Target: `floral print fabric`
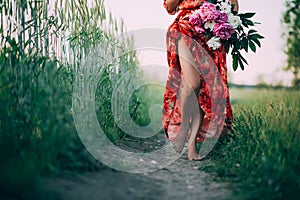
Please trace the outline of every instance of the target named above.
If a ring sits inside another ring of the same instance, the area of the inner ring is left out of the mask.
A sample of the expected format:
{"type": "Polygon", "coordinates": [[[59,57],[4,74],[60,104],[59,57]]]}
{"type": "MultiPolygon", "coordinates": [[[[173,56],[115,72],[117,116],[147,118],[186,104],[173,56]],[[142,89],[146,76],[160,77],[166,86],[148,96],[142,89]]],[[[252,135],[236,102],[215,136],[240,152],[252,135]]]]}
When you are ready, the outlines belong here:
{"type": "MultiPolygon", "coordinates": [[[[197,96],[200,108],[204,113],[204,117],[197,138],[197,142],[203,141],[207,138],[218,137],[223,133],[224,127],[231,129],[232,113],[229,97],[229,94],[227,82],[227,76],[226,55],[225,50],[223,45],[216,50],[210,49],[207,45],[207,41],[211,38],[207,38],[204,33],[200,33],[196,31],[194,26],[189,22],[189,18],[195,10],[199,8],[203,0],[181,0],[178,7],[179,8],[179,12],[174,22],[169,26],[166,37],[167,49],[167,57],[169,68],[169,72],[164,95],[162,119],[164,130],[169,140],[173,140],[178,132],[180,127],[181,117],[180,99],[181,81],[181,75],[182,75],[177,48],[177,42],[182,37],[190,50],[196,64],[196,68],[199,74],[201,82],[201,89],[198,96],[197,96]]],[[[177,11],[169,12],[166,0],[164,0],[164,6],[169,14],[175,14],[177,11]]]]}

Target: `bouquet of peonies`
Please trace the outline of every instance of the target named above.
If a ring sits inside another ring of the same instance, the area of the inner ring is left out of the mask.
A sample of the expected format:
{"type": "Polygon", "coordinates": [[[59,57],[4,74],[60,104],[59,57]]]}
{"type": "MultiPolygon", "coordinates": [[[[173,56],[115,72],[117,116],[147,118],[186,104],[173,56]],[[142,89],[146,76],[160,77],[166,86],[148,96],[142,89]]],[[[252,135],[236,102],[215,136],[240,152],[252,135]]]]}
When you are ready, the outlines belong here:
{"type": "Polygon", "coordinates": [[[190,17],[189,20],[194,26],[197,32],[205,34],[209,39],[207,44],[211,49],[215,50],[219,48],[223,42],[227,54],[232,47],[231,53],[233,60],[233,69],[236,70],[239,65],[243,71],[244,69],[244,63],[248,64],[245,58],[241,54],[241,50],[248,52],[249,47],[254,52],[256,52],[256,46],[262,46],[259,40],[265,38],[258,34],[256,30],[249,28],[259,23],[250,20],[256,13],[246,13],[235,15],[233,14],[232,10],[234,6],[230,4],[227,0],[208,0],[202,4],[200,8],[193,13],[190,17]]]}

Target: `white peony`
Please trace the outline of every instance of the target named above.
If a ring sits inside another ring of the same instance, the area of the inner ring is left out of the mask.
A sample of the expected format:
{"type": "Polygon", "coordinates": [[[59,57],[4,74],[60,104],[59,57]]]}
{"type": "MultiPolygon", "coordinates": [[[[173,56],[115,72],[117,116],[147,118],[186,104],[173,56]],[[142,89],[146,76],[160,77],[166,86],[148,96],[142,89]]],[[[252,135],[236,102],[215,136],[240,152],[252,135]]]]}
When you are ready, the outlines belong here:
{"type": "Polygon", "coordinates": [[[234,29],[241,25],[242,23],[242,22],[239,16],[237,16],[230,14],[232,15],[229,15],[228,21],[231,26],[232,24],[232,26],[234,29]]]}
{"type": "Polygon", "coordinates": [[[224,13],[230,14],[231,12],[231,8],[232,8],[230,4],[226,1],[227,2],[222,2],[219,4],[220,8],[221,13],[222,12],[226,12],[224,13]]]}
{"type": "Polygon", "coordinates": [[[214,50],[218,49],[221,45],[220,38],[215,36],[216,37],[212,37],[207,43],[207,44],[210,48],[214,50]]]}
{"type": "Polygon", "coordinates": [[[216,23],[214,22],[216,21],[209,21],[205,23],[204,26],[205,29],[210,29],[212,31],[213,30],[216,23]]]}

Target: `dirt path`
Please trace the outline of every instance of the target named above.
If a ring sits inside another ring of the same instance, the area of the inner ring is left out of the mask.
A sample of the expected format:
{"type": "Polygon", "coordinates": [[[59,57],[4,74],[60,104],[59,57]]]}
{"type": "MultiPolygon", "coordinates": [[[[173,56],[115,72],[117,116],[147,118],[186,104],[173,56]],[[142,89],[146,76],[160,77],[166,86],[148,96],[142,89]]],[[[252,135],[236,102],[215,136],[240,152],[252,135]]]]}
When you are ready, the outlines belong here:
{"type": "MultiPolygon", "coordinates": [[[[141,200],[166,200],[170,199],[175,200],[202,200],[219,199],[217,200],[228,199],[232,195],[232,191],[223,183],[216,183],[208,174],[198,170],[199,166],[211,161],[208,159],[198,162],[187,160],[187,152],[182,157],[167,167],[151,173],[136,174],[117,171],[105,166],[99,173],[91,173],[80,176],[73,177],[59,178],[49,181],[49,187],[57,191],[61,194],[63,200],[141,200]]],[[[161,145],[161,141],[165,138],[164,134],[159,134],[153,138],[142,143],[130,139],[117,144],[122,148],[132,151],[137,150],[146,151],[150,151],[161,145]]]]}
{"type": "MultiPolygon", "coordinates": [[[[58,192],[60,192],[63,200],[125,200],[129,199],[160,200],[168,199],[177,200],[195,200],[202,199],[206,200],[213,199],[227,199],[231,196],[232,192],[227,188],[225,184],[217,183],[207,174],[198,170],[198,166],[204,163],[199,162],[191,162],[183,158],[187,156],[185,154],[184,156],[168,167],[155,172],[142,174],[133,174],[117,171],[107,168],[98,173],[91,173],[79,177],[55,179],[51,181],[50,187],[58,188],[58,192]]],[[[209,160],[201,162],[210,162],[209,160]]]]}

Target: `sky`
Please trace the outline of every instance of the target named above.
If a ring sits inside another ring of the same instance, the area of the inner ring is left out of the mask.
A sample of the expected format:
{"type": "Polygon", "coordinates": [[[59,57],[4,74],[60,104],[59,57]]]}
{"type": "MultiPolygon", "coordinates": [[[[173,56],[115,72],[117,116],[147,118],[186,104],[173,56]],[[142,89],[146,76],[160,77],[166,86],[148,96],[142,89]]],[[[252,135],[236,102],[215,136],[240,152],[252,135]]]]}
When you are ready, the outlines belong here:
{"type": "MultiPolygon", "coordinates": [[[[257,12],[254,20],[262,23],[255,28],[266,38],[262,42],[262,48],[258,49],[256,53],[246,53],[244,54],[249,64],[243,72],[240,68],[234,72],[231,66],[231,56],[228,57],[229,78],[231,82],[238,84],[246,84],[253,85],[263,80],[266,83],[275,85],[279,83],[285,85],[289,85],[293,77],[292,73],[286,72],[282,70],[285,65],[284,42],[282,38],[281,17],[284,7],[285,0],[239,0],[240,8],[240,12],[257,12]]],[[[111,12],[116,19],[123,19],[128,32],[147,28],[148,30],[155,29],[159,29],[166,31],[168,27],[173,21],[176,16],[168,15],[163,6],[163,0],[128,0],[124,1],[116,0],[105,0],[106,10],[111,12]]],[[[142,68],[148,76],[153,76],[165,82],[167,76],[168,68],[166,60],[166,55],[165,51],[154,49],[145,49],[138,52],[140,63],[142,68]]],[[[158,36],[158,40],[165,44],[165,38],[158,36]]]]}

